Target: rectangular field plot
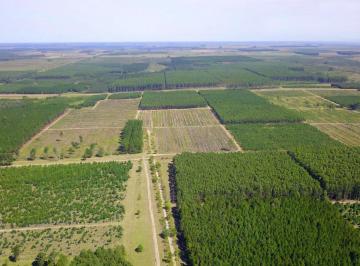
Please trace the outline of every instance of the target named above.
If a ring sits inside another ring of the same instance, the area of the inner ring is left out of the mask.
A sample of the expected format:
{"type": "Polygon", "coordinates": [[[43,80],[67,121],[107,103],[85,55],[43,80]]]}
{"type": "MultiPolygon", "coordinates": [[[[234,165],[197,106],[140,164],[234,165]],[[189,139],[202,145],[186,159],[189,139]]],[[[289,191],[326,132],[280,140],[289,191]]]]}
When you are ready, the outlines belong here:
{"type": "Polygon", "coordinates": [[[256,94],[262,95],[274,104],[298,111],[304,117],[307,122],[313,122],[342,123],[360,123],[360,113],[358,113],[348,110],[342,108],[338,108],[336,104],[332,102],[318,96],[314,95],[310,93],[306,96],[298,96],[296,92],[294,92],[294,95],[290,96],[288,91],[280,91],[276,94],[272,91],[261,91],[256,94]]]}
{"type": "Polygon", "coordinates": [[[232,133],[238,142],[244,149],[251,150],[290,150],[297,147],[312,147],[321,148],[324,146],[333,146],[331,147],[341,146],[342,144],[332,139],[328,136],[320,131],[316,128],[306,124],[248,124],[228,125],[227,127],[232,133]]]}
{"type": "Polygon", "coordinates": [[[65,158],[79,158],[83,156],[85,149],[89,148],[93,145],[94,147],[92,148],[94,157],[102,149],[102,156],[116,153],[119,147],[119,143],[121,128],[108,128],[88,129],[49,129],[44,132],[27,145],[20,150],[19,157],[20,160],[26,160],[29,156],[32,149],[36,150],[35,158],[51,159],[55,160],[65,158]],[[47,149],[46,153],[43,152],[47,149]]]}
{"type": "Polygon", "coordinates": [[[188,109],[178,110],[180,109],[172,110],[151,110],[141,111],[140,117],[144,122],[144,127],[172,127],[195,126],[203,126],[216,125],[220,124],[209,108],[195,108],[193,109],[188,109]]]}
{"type": "Polygon", "coordinates": [[[316,124],[311,124],[316,127],[323,132],[327,134],[334,139],[335,139],[349,146],[360,146],[360,124],[356,124],[334,123],[335,124],[327,123],[320,123],[316,124]]]}
{"type": "Polygon", "coordinates": [[[265,99],[248,90],[236,89],[238,90],[208,91],[201,91],[200,93],[205,97],[209,104],[214,110],[221,121],[228,124],[237,123],[262,123],[271,122],[298,122],[303,120],[303,117],[295,110],[290,110],[280,106],[272,104],[265,99]]]}
{"type": "Polygon", "coordinates": [[[131,163],[118,163],[112,162],[108,163],[78,164],[49,166],[33,166],[1,169],[0,174],[0,199],[1,203],[0,208],[0,227],[19,227],[42,224],[54,224],[87,223],[103,221],[112,221],[121,219],[124,214],[124,208],[121,202],[123,198],[129,171],[131,167],[131,163]]]}
{"type": "Polygon", "coordinates": [[[168,91],[166,92],[144,92],[140,105],[141,109],[157,109],[180,108],[186,108],[203,107],[207,106],[207,104],[203,97],[202,97],[195,91],[168,91]]]}
{"type": "Polygon", "coordinates": [[[128,119],[135,118],[137,109],[139,103],[139,99],[126,99],[124,100],[108,100],[100,102],[95,108],[85,108],[73,110],[65,117],[53,126],[52,128],[56,129],[71,128],[86,128],[109,127],[123,127],[128,119]]]}
{"type": "Polygon", "coordinates": [[[171,128],[155,128],[153,129],[155,137],[155,143],[158,153],[176,153],[188,151],[191,152],[198,152],[235,151],[237,149],[233,141],[229,138],[224,129],[220,126],[211,126],[207,127],[193,127],[171,128]]]}

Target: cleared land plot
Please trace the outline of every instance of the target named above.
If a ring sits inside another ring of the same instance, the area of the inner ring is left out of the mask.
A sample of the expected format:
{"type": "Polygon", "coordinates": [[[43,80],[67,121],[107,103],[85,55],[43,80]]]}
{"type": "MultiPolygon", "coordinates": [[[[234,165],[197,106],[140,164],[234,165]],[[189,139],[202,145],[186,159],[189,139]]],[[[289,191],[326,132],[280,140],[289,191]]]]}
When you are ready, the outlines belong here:
{"type": "Polygon", "coordinates": [[[342,145],[317,129],[308,124],[241,124],[237,125],[228,125],[227,127],[244,149],[253,150],[290,150],[296,147],[315,147],[320,148],[323,146],[337,146],[342,145]]]}
{"type": "Polygon", "coordinates": [[[193,152],[227,151],[233,151],[237,150],[237,149],[233,141],[229,138],[224,130],[221,126],[213,126],[211,127],[194,127],[172,128],[155,128],[153,129],[155,136],[155,143],[158,153],[175,153],[188,151],[193,152]]]}
{"type": "Polygon", "coordinates": [[[73,110],[67,116],[52,127],[53,129],[76,128],[113,127],[123,127],[128,119],[134,118],[136,115],[136,111],[139,103],[139,99],[128,99],[124,100],[108,100],[100,102],[95,109],[91,108],[85,108],[77,110],[73,110]]]}
{"type": "Polygon", "coordinates": [[[315,124],[311,124],[316,127],[323,132],[327,134],[334,139],[335,139],[347,145],[352,146],[360,146],[360,124],[355,124],[335,123],[331,124],[331,123],[323,123],[315,124]]]}
{"type": "Polygon", "coordinates": [[[144,122],[144,127],[173,127],[196,126],[200,126],[219,125],[218,121],[209,108],[193,108],[195,109],[171,110],[151,110],[141,111],[140,117],[144,122]]]}
{"type": "Polygon", "coordinates": [[[44,132],[30,143],[21,149],[18,157],[20,160],[24,160],[28,158],[31,150],[36,149],[36,158],[45,157],[44,151],[45,147],[48,147],[47,159],[77,158],[80,158],[84,153],[85,149],[90,147],[93,144],[97,144],[94,148],[94,155],[102,148],[104,152],[104,155],[108,155],[115,154],[119,146],[119,141],[121,128],[107,128],[89,129],[83,128],[85,129],[63,129],[65,130],[57,129],[51,129],[44,132]]]}
{"type": "Polygon", "coordinates": [[[140,105],[141,109],[157,109],[178,108],[187,108],[202,107],[207,106],[206,101],[195,91],[169,91],[165,92],[144,92],[140,105]]]}
{"type": "Polygon", "coordinates": [[[321,98],[320,96],[316,96],[309,93],[307,96],[298,96],[298,92],[294,92],[294,95],[289,96],[290,92],[288,91],[279,91],[274,96],[274,91],[258,91],[257,94],[263,96],[267,99],[274,104],[285,107],[289,109],[294,109],[301,113],[301,115],[305,118],[307,122],[315,122],[342,123],[360,123],[360,113],[355,112],[336,107],[336,104],[321,98]],[[282,97],[281,94],[287,95],[282,97]]]}

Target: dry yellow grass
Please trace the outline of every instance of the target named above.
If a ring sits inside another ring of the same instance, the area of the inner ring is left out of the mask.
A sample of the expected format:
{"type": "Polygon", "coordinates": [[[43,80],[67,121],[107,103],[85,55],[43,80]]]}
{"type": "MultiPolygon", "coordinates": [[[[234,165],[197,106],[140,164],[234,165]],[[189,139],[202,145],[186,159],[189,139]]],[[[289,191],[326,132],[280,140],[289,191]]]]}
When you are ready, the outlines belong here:
{"type": "Polygon", "coordinates": [[[326,123],[322,124],[322,123],[318,124],[314,123],[316,124],[311,124],[316,127],[323,132],[327,134],[331,137],[349,146],[360,146],[360,124],[346,124],[342,123],[336,124],[326,123]]]}

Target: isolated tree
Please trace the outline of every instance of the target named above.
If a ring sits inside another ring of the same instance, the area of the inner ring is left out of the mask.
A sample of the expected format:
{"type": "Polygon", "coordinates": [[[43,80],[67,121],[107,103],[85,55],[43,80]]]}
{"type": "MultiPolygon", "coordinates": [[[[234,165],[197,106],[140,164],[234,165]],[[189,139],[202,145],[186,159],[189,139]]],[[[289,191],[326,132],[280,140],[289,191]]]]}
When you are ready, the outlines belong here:
{"type": "Polygon", "coordinates": [[[28,160],[35,160],[36,158],[36,149],[34,148],[32,148],[29,155],[28,160]]]}
{"type": "Polygon", "coordinates": [[[49,147],[46,146],[43,151],[44,156],[42,157],[45,159],[49,158],[48,157],[49,147]]]}
{"type": "Polygon", "coordinates": [[[100,148],[96,154],[96,157],[103,157],[104,155],[104,150],[101,146],[100,148]]]}
{"type": "Polygon", "coordinates": [[[139,253],[143,252],[144,249],[142,245],[143,244],[139,244],[135,249],[135,251],[139,253]]]}
{"type": "Polygon", "coordinates": [[[81,134],[79,137],[79,142],[82,143],[83,142],[83,138],[81,134]]]}
{"type": "Polygon", "coordinates": [[[12,254],[10,257],[10,260],[14,262],[16,262],[20,254],[20,247],[19,245],[15,245],[11,250],[12,254]]]}

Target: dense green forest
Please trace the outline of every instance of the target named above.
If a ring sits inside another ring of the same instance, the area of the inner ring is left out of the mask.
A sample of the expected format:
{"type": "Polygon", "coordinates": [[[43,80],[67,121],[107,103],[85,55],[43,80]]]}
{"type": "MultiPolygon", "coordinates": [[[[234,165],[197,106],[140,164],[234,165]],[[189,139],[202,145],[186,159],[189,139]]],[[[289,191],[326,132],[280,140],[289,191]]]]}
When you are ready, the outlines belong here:
{"type": "Polygon", "coordinates": [[[341,147],[334,147],[324,146],[320,149],[316,149],[300,147],[294,150],[291,154],[301,164],[315,177],[319,180],[322,186],[327,192],[330,198],[337,199],[360,199],[360,148],[349,148],[345,146],[341,147]]]}
{"type": "Polygon", "coordinates": [[[262,97],[256,95],[252,92],[247,90],[234,90],[212,91],[201,91],[200,94],[204,96],[208,103],[214,110],[222,123],[247,123],[292,122],[298,122],[304,120],[302,116],[298,112],[274,105],[270,103],[262,97]]]}
{"type": "Polygon", "coordinates": [[[131,162],[125,163],[120,163],[112,162],[110,163],[76,164],[47,166],[34,166],[10,168],[5,168],[0,171],[0,199],[1,203],[0,208],[1,217],[0,224],[5,225],[27,226],[33,224],[54,223],[67,223],[94,222],[121,218],[125,212],[121,202],[126,187],[125,183],[128,178],[128,172],[132,166],[131,162]]]}
{"type": "Polygon", "coordinates": [[[344,145],[332,139],[327,135],[323,133],[313,126],[301,123],[302,124],[294,123],[290,124],[234,124],[226,126],[231,132],[243,148],[247,150],[290,150],[299,147],[306,147],[321,148],[324,146],[330,146],[334,147],[344,145]]]}
{"type": "Polygon", "coordinates": [[[194,154],[186,153],[175,157],[177,200],[180,217],[180,232],[184,235],[185,253],[191,265],[304,265],[358,265],[360,256],[360,234],[342,218],[337,209],[324,198],[318,182],[311,177],[284,153],[259,152],[242,154],[194,154]]]}
{"type": "Polygon", "coordinates": [[[207,105],[205,100],[195,91],[176,91],[174,92],[144,92],[140,105],[140,109],[159,109],[180,108],[185,108],[204,107],[207,105]]]}
{"type": "Polygon", "coordinates": [[[121,134],[120,147],[119,149],[121,153],[141,153],[143,148],[143,127],[142,129],[143,121],[141,120],[128,120],[121,134]]]}

